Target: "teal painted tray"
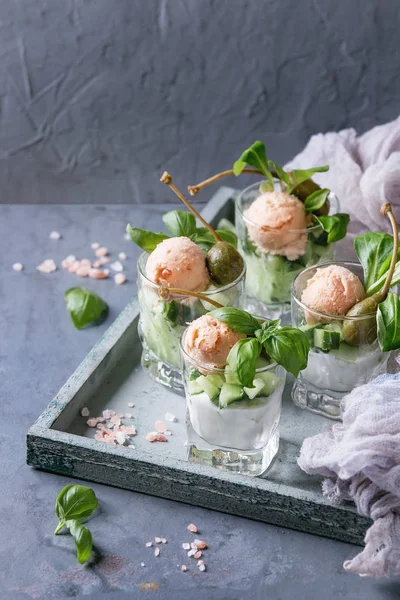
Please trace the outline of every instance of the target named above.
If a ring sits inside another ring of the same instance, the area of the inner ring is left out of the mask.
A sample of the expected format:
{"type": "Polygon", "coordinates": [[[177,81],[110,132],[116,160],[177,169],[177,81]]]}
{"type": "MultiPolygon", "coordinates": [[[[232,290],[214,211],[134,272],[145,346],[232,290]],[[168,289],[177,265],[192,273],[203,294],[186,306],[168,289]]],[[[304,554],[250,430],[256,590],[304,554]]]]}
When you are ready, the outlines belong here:
{"type": "MultiPolygon", "coordinates": [[[[276,460],[266,477],[254,478],[221,471],[212,467],[190,463],[186,459],[184,398],[153,382],[140,367],[141,346],[138,335],[138,306],[134,299],[122,312],[52,401],[27,434],[27,461],[29,465],[48,471],[159,496],[349,542],[361,544],[370,521],[358,515],[352,505],[333,505],[322,497],[320,478],[308,476],[299,469],[296,461],[302,440],[306,437],[320,431],[325,421],[322,417],[297,409],[290,399],[290,381],[285,390],[280,430],[281,434],[280,449],[276,460]],[[106,407],[122,413],[131,412],[138,435],[131,439],[135,447],[112,446],[93,438],[95,430],[86,425],[87,417],[81,417],[80,410],[87,406],[91,416],[99,416],[106,407]],[[166,411],[175,414],[179,421],[168,425],[172,433],[167,442],[151,444],[145,440],[146,434],[154,430],[155,420],[163,419],[166,411]],[[127,407],[133,401],[134,408],[127,407]]],[[[202,214],[215,225],[222,216],[233,220],[233,190],[222,187],[209,203],[202,214]]]]}

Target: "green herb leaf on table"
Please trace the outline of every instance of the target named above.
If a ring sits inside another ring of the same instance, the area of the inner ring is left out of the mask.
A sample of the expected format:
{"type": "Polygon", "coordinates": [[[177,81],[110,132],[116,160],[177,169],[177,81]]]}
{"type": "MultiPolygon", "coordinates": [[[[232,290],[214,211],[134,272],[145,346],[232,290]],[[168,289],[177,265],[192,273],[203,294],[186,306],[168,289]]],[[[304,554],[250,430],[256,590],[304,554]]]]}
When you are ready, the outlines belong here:
{"type": "MultiPolygon", "coordinates": [[[[356,237],[354,241],[354,245],[357,256],[363,268],[364,274],[364,285],[367,296],[371,295],[377,291],[383,286],[390,263],[391,257],[393,250],[393,236],[386,233],[378,232],[370,232],[356,237]]],[[[392,279],[393,284],[396,283],[395,276],[392,279]]]]}
{"type": "Polygon", "coordinates": [[[325,203],[330,193],[330,189],[324,188],[323,189],[317,190],[312,193],[308,196],[304,202],[306,212],[313,212],[320,209],[325,203]]]}
{"type": "Polygon", "coordinates": [[[259,329],[255,331],[255,335],[262,345],[263,343],[280,328],[281,319],[274,320],[264,321],[259,329]]]}
{"type": "Polygon", "coordinates": [[[400,300],[396,293],[388,293],[387,298],[378,305],[377,314],[377,336],[380,347],[383,352],[394,350],[400,348],[400,300]]]}
{"type": "Polygon", "coordinates": [[[77,551],[77,557],[80,564],[83,564],[88,561],[91,555],[92,551],[92,537],[91,533],[88,528],[82,525],[76,520],[69,520],[65,523],[74,539],[77,551]]]}
{"type": "Polygon", "coordinates": [[[161,232],[157,233],[144,229],[134,228],[128,223],[126,231],[130,236],[131,240],[135,243],[146,252],[151,253],[157,246],[160,243],[164,240],[169,238],[169,236],[161,232]]]}
{"type": "Polygon", "coordinates": [[[65,292],[64,296],[67,308],[70,313],[71,318],[74,325],[77,329],[80,329],[91,323],[93,323],[102,317],[108,309],[108,306],[102,298],[93,292],[83,287],[74,287],[76,288],[71,288],[65,292]]]}
{"type": "Polygon", "coordinates": [[[218,308],[207,314],[209,314],[219,321],[223,322],[234,331],[248,335],[253,335],[256,330],[260,328],[259,322],[251,315],[247,312],[233,307],[221,307],[223,308],[218,308]]]}
{"type": "Polygon", "coordinates": [[[233,164],[233,171],[236,176],[240,175],[247,164],[260,170],[267,178],[273,189],[274,183],[273,177],[268,165],[266,150],[264,143],[260,141],[256,141],[247,149],[243,152],[237,161],[233,164]]]}
{"type": "Polygon", "coordinates": [[[263,345],[265,350],[270,357],[292,374],[297,377],[300,371],[307,367],[308,355],[310,348],[310,343],[306,334],[298,329],[290,327],[283,327],[278,329],[264,341],[263,345]]]}
{"type": "Polygon", "coordinates": [[[59,494],[56,500],[55,511],[59,520],[65,523],[68,520],[75,519],[81,521],[89,517],[98,506],[98,501],[94,491],[88,487],[76,484],[71,484],[64,487],[59,494]]]}
{"type": "Polygon", "coordinates": [[[319,224],[326,233],[327,231],[327,243],[333,243],[338,241],[342,239],[346,236],[347,230],[347,226],[350,220],[349,215],[344,213],[338,213],[331,216],[321,216],[317,217],[314,213],[313,218],[313,222],[319,224]]]}
{"type": "Polygon", "coordinates": [[[193,214],[189,212],[182,210],[174,210],[164,214],[162,218],[166,227],[171,234],[175,237],[185,236],[188,237],[196,233],[196,220],[193,214]]]}
{"type": "Polygon", "coordinates": [[[231,349],[227,358],[227,363],[231,368],[233,373],[242,385],[250,387],[252,386],[256,371],[256,362],[261,353],[262,347],[258,340],[255,337],[240,339],[231,349]]]}
{"type": "Polygon", "coordinates": [[[329,165],[318,167],[312,168],[305,170],[301,170],[295,169],[290,172],[289,173],[290,180],[291,182],[287,189],[287,193],[291,194],[295,190],[297,186],[306,181],[312,178],[313,174],[321,172],[325,172],[329,170],[329,165]]]}

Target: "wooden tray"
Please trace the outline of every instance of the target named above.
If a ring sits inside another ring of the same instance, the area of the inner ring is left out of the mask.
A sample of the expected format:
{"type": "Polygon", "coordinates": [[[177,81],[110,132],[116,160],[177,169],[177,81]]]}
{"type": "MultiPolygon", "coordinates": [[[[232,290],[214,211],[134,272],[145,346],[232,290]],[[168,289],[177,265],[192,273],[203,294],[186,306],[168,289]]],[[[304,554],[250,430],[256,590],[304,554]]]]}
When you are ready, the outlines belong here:
{"type": "MultiPolygon", "coordinates": [[[[221,471],[211,467],[190,463],[185,459],[187,454],[184,415],[184,398],[153,382],[140,367],[141,346],[138,336],[138,306],[134,299],[122,312],[52,401],[27,434],[27,464],[44,470],[163,497],[349,542],[361,544],[370,521],[358,515],[352,505],[333,505],[322,497],[320,478],[308,476],[300,470],[296,461],[302,440],[320,431],[326,421],[321,417],[296,408],[290,398],[291,380],[286,386],[280,427],[281,437],[280,449],[276,460],[266,477],[255,478],[221,471]],[[95,430],[86,425],[87,418],[81,416],[80,411],[85,405],[90,411],[91,416],[99,416],[106,407],[122,413],[131,412],[138,435],[131,440],[135,448],[109,445],[93,439],[95,430]],[[178,422],[169,424],[172,434],[166,443],[149,444],[145,438],[147,433],[153,431],[155,420],[164,418],[166,411],[177,415],[178,422]],[[128,402],[134,402],[135,408],[128,408],[128,402]]],[[[233,220],[233,189],[221,188],[208,204],[202,214],[215,225],[222,216],[233,220]]]]}

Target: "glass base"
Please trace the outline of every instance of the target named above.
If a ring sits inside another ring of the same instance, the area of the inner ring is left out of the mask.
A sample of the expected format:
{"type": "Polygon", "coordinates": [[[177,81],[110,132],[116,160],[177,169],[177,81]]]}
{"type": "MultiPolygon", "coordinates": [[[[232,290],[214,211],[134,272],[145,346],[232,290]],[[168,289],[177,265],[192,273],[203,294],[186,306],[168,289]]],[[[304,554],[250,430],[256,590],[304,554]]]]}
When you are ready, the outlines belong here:
{"type": "Polygon", "coordinates": [[[210,466],[221,470],[253,476],[259,476],[264,474],[271,466],[279,448],[279,430],[277,428],[266,446],[257,450],[241,450],[219,447],[208,443],[203,439],[197,435],[190,423],[187,424],[188,448],[187,457],[189,462],[210,466]]]}
{"type": "Polygon", "coordinates": [[[290,311],[291,307],[290,302],[273,304],[265,304],[257,299],[253,296],[246,294],[242,301],[242,308],[251,314],[273,320],[281,318],[282,325],[290,325],[290,311]]]}
{"type": "Polygon", "coordinates": [[[341,400],[348,392],[336,392],[323,390],[314,386],[307,381],[301,379],[297,379],[294,384],[292,390],[292,398],[296,406],[334,420],[341,420],[340,407],[341,400]]]}
{"type": "Polygon", "coordinates": [[[166,363],[157,358],[151,350],[144,345],[141,358],[141,364],[144,371],[149,374],[152,379],[161,384],[184,396],[183,382],[181,370],[166,363]]]}

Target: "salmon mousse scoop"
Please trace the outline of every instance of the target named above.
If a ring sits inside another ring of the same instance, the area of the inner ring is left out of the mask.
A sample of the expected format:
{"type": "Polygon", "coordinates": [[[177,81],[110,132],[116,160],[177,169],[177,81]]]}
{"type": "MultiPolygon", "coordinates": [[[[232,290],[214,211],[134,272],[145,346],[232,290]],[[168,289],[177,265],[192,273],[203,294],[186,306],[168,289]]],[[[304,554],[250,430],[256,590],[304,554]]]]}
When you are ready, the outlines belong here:
{"type": "Polygon", "coordinates": [[[184,348],[187,354],[195,361],[206,366],[223,368],[226,364],[227,358],[230,351],[237,341],[247,336],[234,331],[224,323],[219,321],[210,315],[204,315],[191,323],[187,330],[184,340],[184,348]]]}
{"type": "Polygon", "coordinates": [[[165,285],[168,287],[175,287],[182,288],[192,291],[203,291],[207,289],[210,283],[210,277],[206,266],[205,257],[200,247],[186,237],[173,237],[165,240],[158,244],[147,260],[146,269],[146,276],[152,281],[158,285],[165,285]]]}
{"type": "MultiPolygon", "coordinates": [[[[365,298],[365,293],[364,288],[359,278],[349,270],[339,265],[330,265],[326,267],[318,268],[313,276],[309,279],[305,288],[302,293],[301,302],[309,308],[331,315],[340,316],[344,315],[357,303],[361,301],[365,298]]],[[[306,320],[309,322],[312,317],[309,313],[306,320]]]]}
{"type": "Polygon", "coordinates": [[[295,260],[306,253],[307,233],[306,229],[309,224],[309,220],[302,202],[293,196],[284,192],[274,191],[264,193],[258,197],[244,213],[245,218],[251,222],[247,224],[250,239],[261,252],[284,256],[289,260],[295,260]]]}

